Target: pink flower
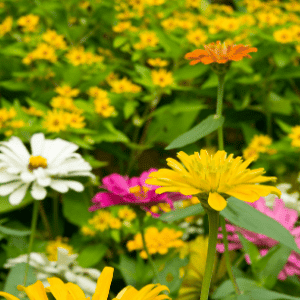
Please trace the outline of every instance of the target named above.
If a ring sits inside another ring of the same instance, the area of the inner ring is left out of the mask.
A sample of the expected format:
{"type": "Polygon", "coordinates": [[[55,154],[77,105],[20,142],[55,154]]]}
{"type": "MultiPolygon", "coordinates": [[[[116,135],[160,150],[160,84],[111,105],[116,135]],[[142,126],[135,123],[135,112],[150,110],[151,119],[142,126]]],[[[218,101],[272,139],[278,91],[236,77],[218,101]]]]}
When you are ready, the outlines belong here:
{"type": "Polygon", "coordinates": [[[155,191],[159,186],[155,186],[146,184],[145,181],[150,173],[158,170],[154,169],[150,169],[150,170],[142,173],[140,177],[134,177],[130,179],[128,176],[122,176],[115,173],[105,177],[102,179],[103,184],[100,188],[106,189],[106,192],[100,192],[95,195],[91,201],[95,204],[89,208],[89,211],[93,211],[107,207],[117,205],[132,205],[139,206],[146,211],[150,212],[154,218],[160,215],[149,210],[151,207],[160,203],[168,203],[173,210],[173,201],[176,201],[189,198],[189,196],[184,196],[179,193],[170,193],[156,194],[155,191]]]}
{"type": "MultiPolygon", "coordinates": [[[[298,212],[292,209],[286,208],[283,200],[277,198],[275,201],[272,209],[267,206],[264,198],[260,198],[259,200],[253,203],[247,203],[250,205],[278,222],[288,230],[295,237],[295,241],[300,250],[300,227],[293,228],[298,218],[298,212]]],[[[234,250],[241,249],[242,245],[239,239],[237,232],[241,233],[245,238],[255,244],[258,248],[261,256],[264,256],[268,253],[269,249],[278,243],[277,241],[262,234],[257,234],[230,224],[226,224],[226,229],[228,233],[229,250],[234,250]]],[[[292,251],[285,266],[278,276],[278,280],[285,280],[289,276],[295,275],[300,276],[300,255],[294,251],[292,251]]],[[[223,253],[224,251],[224,244],[217,244],[217,251],[223,253]]],[[[246,254],[245,258],[247,263],[251,265],[250,256],[246,254]]],[[[222,240],[223,235],[219,233],[218,238],[222,240]]]]}

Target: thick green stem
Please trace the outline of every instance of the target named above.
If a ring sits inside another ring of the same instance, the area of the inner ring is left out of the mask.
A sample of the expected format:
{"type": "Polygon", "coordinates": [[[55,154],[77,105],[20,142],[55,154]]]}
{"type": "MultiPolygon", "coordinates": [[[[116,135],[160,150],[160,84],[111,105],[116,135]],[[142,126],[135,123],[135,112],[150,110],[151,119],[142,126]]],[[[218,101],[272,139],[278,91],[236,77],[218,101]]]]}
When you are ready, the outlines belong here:
{"type": "Polygon", "coordinates": [[[26,282],[28,274],[29,269],[30,255],[31,253],[34,240],[37,223],[38,217],[39,206],[40,202],[37,200],[35,200],[34,203],[32,218],[31,225],[31,231],[28,249],[27,254],[27,261],[25,271],[24,280],[24,284],[22,285],[26,286],[26,282]]]}
{"type": "Polygon", "coordinates": [[[157,281],[157,284],[159,281],[158,272],[150,254],[148,250],[148,249],[145,238],[145,233],[144,228],[143,219],[141,216],[139,219],[139,224],[141,236],[142,237],[143,247],[147,255],[147,258],[151,266],[155,277],[157,281]]]}
{"type": "Polygon", "coordinates": [[[209,238],[207,256],[205,268],[204,278],[203,279],[201,291],[200,300],[206,300],[208,299],[211,280],[212,277],[215,258],[216,250],[217,239],[219,223],[219,212],[211,209],[207,209],[207,212],[209,220],[209,238]]]}
{"type": "Polygon", "coordinates": [[[235,289],[237,295],[240,295],[241,293],[238,286],[232,270],[229,253],[228,244],[227,234],[225,221],[224,217],[221,216],[220,221],[222,228],[223,238],[224,248],[225,248],[224,252],[227,270],[228,274],[233,285],[235,289]]]}

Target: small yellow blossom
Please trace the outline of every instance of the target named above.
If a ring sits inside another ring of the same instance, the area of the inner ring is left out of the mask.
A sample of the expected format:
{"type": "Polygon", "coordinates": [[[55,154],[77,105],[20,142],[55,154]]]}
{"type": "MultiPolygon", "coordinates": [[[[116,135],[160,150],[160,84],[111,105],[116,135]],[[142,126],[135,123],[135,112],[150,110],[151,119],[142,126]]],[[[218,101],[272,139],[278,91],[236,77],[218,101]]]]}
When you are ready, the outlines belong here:
{"type": "Polygon", "coordinates": [[[28,14],[30,15],[23,16],[18,19],[17,24],[21,27],[24,32],[34,32],[37,30],[37,26],[39,21],[39,16],[34,15],[32,14],[28,14]]]}
{"type": "Polygon", "coordinates": [[[247,160],[249,159],[253,159],[251,160],[256,161],[259,157],[259,153],[255,148],[247,147],[247,148],[243,150],[243,158],[247,160]]]}
{"type": "Polygon", "coordinates": [[[82,234],[86,236],[92,236],[92,237],[96,235],[96,231],[87,226],[83,226],[81,229],[82,234]]]}
{"type": "Polygon", "coordinates": [[[69,255],[74,253],[73,251],[73,247],[68,244],[67,243],[68,239],[59,236],[55,239],[57,240],[49,241],[47,244],[46,248],[46,252],[47,256],[50,261],[57,261],[57,250],[58,248],[62,248],[68,250],[68,253],[69,255]]]}
{"type": "Polygon", "coordinates": [[[195,29],[197,30],[191,31],[187,34],[187,38],[190,43],[198,47],[206,42],[207,38],[207,36],[204,31],[200,29],[195,29]]]}
{"type": "Polygon", "coordinates": [[[4,19],[4,20],[0,25],[0,37],[4,36],[7,33],[11,31],[13,22],[13,18],[10,16],[9,16],[4,19]]]}
{"type": "Polygon", "coordinates": [[[119,229],[123,226],[122,225],[121,221],[117,218],[111,218],[109,222],[109,227],[112,229],[119,229]]]}
{"type": "Polygon", "coordinates": [[[107,98],[97,98],[94,100],[95,110],[96,112],[103,117],[106,118],[110,117],[115,112],[115,108],[114,107],[109,105],[109,99],[107,98]]]}
{"type": "Polygon", "coordinates": [[[65,131],[67,128],[67,124],[65,114],[63,111],[59,110],[54,110],[52,111],[48,111],[46,115],[44,116],[44,120],[42,124],[43,127],[49,132],[55,132],[57,133],[61,131],[65,131]]]}
{"type": "Polygon", "coordinates": [[[50,103],[52,107],[58,109],[71,110],[76,110],[76,107],[72,98],[67,97],[63,96],[57,96],[52,98],[50,103]]]}
{"type": "Polygon", "coordinates": [[[167,62],[169,61],[163,60],[160,58],[151,58],[147,60],[147,63],[152,66],[155,67],[166,67],[169,63],[167,62]]]}
{"type": "Polygon", "coordinates": [[[134,219],[136,218],[136,214],[132,209],[125,207],[120,209],[119,209],[118,213],[118,217],[121,219],[123,219],[130,222],[134,219]]]}
{"type": "Polygon", "coordinates": [[[43,111],[38,109],[34,107],[28,107],[30,108],[22,107],[23,111],[29,115],[33,116],[37,116],[39,117],[43,115],[44,113],[43,111]]]}
{"type": "Polygon", "coordinates": [[[291,133],[287,136],[292,139],[291,145],[294,147],[300,147],[300,126],[298,125],[294,127],[293,126],[291,133]]]}
{"type": "Polygon", "coordinates": [[[16,129],[21,128],[25,126],[25,122],[22,120],[15,120],[10,122],[9,121],[8,126],[13,128],[16,129]]]}
{"type": "Polygon", "coordinates": [[[88,91],[87,92],[88,95],[92,97],[99,98],[97,99],[103,98],[107,98],[108,96],[108,95],[107,91],[106,91],[95,86],[94,87],[90,87],[88,91]]]}
{"type": "Polygon", "coordinates": [[[72,112],[74,113],[66,113],[66,123],[69,127],[78,129],[83,128],[84,128],[86,124],[85,124],[84,120],[85,120],[84,116],[76,112],[72,112]]]}
{"type": "Polygon", "coordinates": [[[138,49],[144,49],[148,47],[154,47],[158,45],[159,40],[155,32],[151,31],[147,31],[145,32],[141,32],[139,35],[140,41],[139,43],[134,45],[135,48],[138,49]]]}
{"type": "Polygon", "coordinates": [[[282,43],[289,43],[293,41],[293,35],[292,31],[289,30],[291,29],[284,28],[279,30],[278,30],[273,33],[274,38],[277,42],[282,43]]]}
{"type": "Polygon", "coordinates": [[[266,153],[268,149],[268,148],[272,143],[272,139],[267,135],[255,135],[251,141],[249,145],[250,148],[254,149],[258,152],[262,153],[266,153]]]}
{"type": "Polygon", "coordinates": [[[83,46],[78,48],[72,48],[66,55],[66,56],[70,62],[72,64],[75,66],[81,65],[86,63],[86,57],[83,46]]]}
{"type": "Polygon", "coordinates": [[[188,8],[200,8],[200,4],[201,0],[186,0],[185,2],[185,6],[188,8]]]}
{"type": "Polygon", "coordinates": [[[111,88],[112,86],[111,92],[118,93],[118,94],[123,93],[137,93],[141,91],[141,87],[132,83],[130,80],[125,77],[120,80],[115,80],[110,82],[111,88]]]}
{"type": "Polygon", "coordinates": [[[100,231],[102,232],[108,229],[109,229],[109,223],[112,218],[113,218],[110,212],[108,211],[103,210],[99,210],[95,216],[91,219],[88,221],[90,225],[92,225],[95,229],[100,231]]]}
{"type": "Polygon", "coordinates": [[[154,84],[159,86],[161,87],[165,87],[170,85],[173,84],[173,79],[172,72],[169,72],[164,69],[159,69],[158,71],[154,70],[151,71],[152,80],[154,84]]]}
{"type": "Polygon", "coordinates": [[[55,88],[55,91],[60,95],[66,97],[70,97],[70,98],[78,96],[78,95],[80,92],[80,90],[78,89],[73,89],[69,86],[67,85],[63,85],[65,86],[59,86],[55,88]]]}
{"type": "Polygon", "coordinates": [[[178,27],[179,23],[178,25],[178,20],[175,18],[170,18],[163,20],[161,23],[162,26],[165,30],[170,31],[174,30],[178,27]]]}
{"type": "Polygon", "coordinates": [[[131,27],[131,23],[130,21],[126,21],[124,22],[119,22],[117,25],[113,26],[113,31],[115,32],[119,32],[117,33],[123,32],[130,29],[131,27]]]}
{"type": "Polygon", "coordinates": [[[64,36],[62,35],[58,35],[56,32],[56,31],[48,29],[42,36],[42,39],[46,42],[52,46],[56,49],[61,49],[63,50],[67,48],[67,45],[64,39],[64,36]]]}
{"type": "Polygon", "coordinates": [[[25,64],[29,64],[34,60],[47,60],[53,63],[57,61],[57,57],[55,53],[55,49],[47,44],[43,43],[40,43],[35,50],[30,53],[24,58],[22,62],[25,64]]]}

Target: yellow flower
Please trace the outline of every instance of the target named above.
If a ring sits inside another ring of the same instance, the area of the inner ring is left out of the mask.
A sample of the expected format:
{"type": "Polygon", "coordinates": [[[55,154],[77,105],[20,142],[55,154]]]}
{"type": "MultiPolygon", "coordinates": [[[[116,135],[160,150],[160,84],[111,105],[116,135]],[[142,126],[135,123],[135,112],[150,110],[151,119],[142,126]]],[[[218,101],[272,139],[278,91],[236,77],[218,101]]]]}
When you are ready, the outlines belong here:
{"type": "Polygon", "coordinates": [[[37,16],[32,14],[28,14],[30,15],[23,16],[18,19],[17,24],[23,28],[21,29],[25,32],[34,32],[36,31],[39,20],[39,16],[37,16]]]}
{"type": "Polygon", "coordinates": [[[87,63],[86,62],[86,57],[83,46],[78,48],[72,48],[66,55],[66,56],[72,65],[76,66],[87,63]]]}
{"type": "Polygon", "coordinates": [[[84,120],[85,120],[84,116],[83,116],[76,112],[72,113],[66,113],[66,124],[70,126],[72,128],[78,128],[76,129],[84,128],[86,124],[85,124],[84,120]]]}
{"type": "Polygon", "coordinates": [[[123,32],[127,30],[131,27],[131,23],[130,21],[126,21],[124,22],[120,22],[115,26],[113,26],[113,31],[116,32],[123,32]]]}
{"type": "Polygon", "coordinates": [[[142,48],[143,49],[147,47],[154,47],[158,44],[159,40],[155,32],[151,31],[146,31],[148,32],[141,32],[139,35],[140,39],[140,43],[142,48]]]}
{"type": "Polygon", "coordinates": [[[69,245],[66,243],[68,239],[67,238],[63,238],[59,236],[59,237],[56,238],[56,240],[48,242],[46,248],[46,253],[50,261],[57,261],[57,248],[62,248],[68,250],[68,254],[70,255],[73,254],[73,247],[69,245]]]}
{"type": "Polygon", "coordinates": [[[51,111],[48,111],[46,115],[44,116],[43,127],[49,132],[58,132],[63,131],[67,129],[67,125],[64,112],[60,110],[55,110],[51,111]]]}
{"type": "Polygon", "coordinates": [[[72,98],[73,97],[79,96],[77,95],[81,92],[80,91],[79,89],[73,89],[69,86],[67,85],[63,85],[65,86],[59,86],[55,88],[55,91],[61,96],[68,97],[72,98]]]}
{"type": "Polygon", "coordinates": [[[134,219],[136,218],[136,214],[132,209],[125,207],[120,209],[119,209],[118,213],[118,217],[125,220],[130,222],[134,219]]]}
{"type": "Polygon", "coordinates": [[[119,229],[123,226],[122,225],[121,221],[117,218],[111,218],[109,222],[109,227],[113,229],[119,229]]]}
{"type": "Polygon", "coordinates": [[[171,31],[177,28],[179,24],[177,19],[173,18],[168,18],[161,22],[162,27],[166,30],[169,31],[171,31]]]}
{"type": "Polygon", "coordinates": [[[152,66],[155,67],[165,67],[169,64],[168,61],[164,60],[163,60],[160,58],[155,58],[151,59],[151,58],[147,60],[147,63],[152,66]]]}
{"type": "Polygon", "coordinates": [[[42,36],[42,39],[46,42],[53,46],[53,47],[57,49],[61,49],[63,50],[67,48],[66,42],[64,40],[64,36],[62,35],[58,35],[56,32],[56,31],[48,29],[42,36]]]}
{"type": "Polygon", "coordinates": [[[185,2],[185,6],[188,8],[199,8],[200,6],[200,1],[202,0],[186,0],[185,2]]]}
{"type": "Polygon", "coordinates": [[[63,96],[52,97],[50,104],[53,108],[69,110],[73,110],[77,108],[76,107],[74,103],[72,98],[67,97],[63,96]]]}
{"type": "Polygon", "coordinates": [[[12,27],[13,19],[11,16],[9,16],[4,19],[4,20],[0,25],[0,37],[4,36],[6,33],[10,32],[12,27]]]}
{"type": "Polygon", "coordinates": [[[248,147],[244,150],[243,151],[243,158],[247,160],[248,159],[253,159],[251,160],[255,161],[259,158],[259,154],[257,150],[256,149],[249,146],[250,147],[248,147]]]}
{"type": "Polygon", "coordinates": [[[287,136],[292,139],[291,145],[294,147],[300,147],[300,126],[298,126],[300,125],[296,126],[292,128],[292,132],[287,136]]]}
{"type": "Polygon", "coordinates": [[[87,226],[83,226],[81,229],[82,234],[86,236],[94,236],[96,235],[96,231],[87,226]]]}
{"type": "Polygon", "coordinates": [[[97,212],[97,213],[93,218],[88,221],[90,225],[93,225],[95,229],[100,231],[102,232],[109,228],[109,223],[112,218],[113,218],[110,212],[108,211],[101,210],[97,212]]]}
{"type": "Polygon", "coordinates": [[[132,82],[125,77],[123,79],[119,80],[115,80],[110,82],[111,88],[112,86],[111,92],[118,93],[136,93],[141,91],[141,87],[132,83],[132,82]]]}
{"type": "Polygon", "coordinates": [[[272,142],[272,139],[267,135],[255,135],[251,141],[249,147],[256,150],[258,152],[262,153],[266,153],[268,150],[268,146],[270,146],[272,142]]]}
{"type": "Polygon", "coordinates": [[[42,110],[36,109],[38,108],[33,107],[25,108],[27,107],[22,107],[23,111],[27,113],[28,115],[37,116],[39,117],[43,115],[44,114],[42,110]]]}
{"type": "Polygon", "coordinates": [[[96,98],[94,101],[95,109],[96,113],[97,113],[102,116],[102,117],[107,118],[114,114],[115,110],[114,106],[110,106],[109,103],[109,99],[107,98],[96,98]]]}
{"type": "Polygon", "coordinates": [[[57,61],[57,57],[55,53],[55,49],[47,44],[43,43],[40,43],[35,50],[30,53],[23,59],[23,63],[26,64],[30,64],[32,60],[43,60],[41,59],[47,60],[53,63],[57,61]]]}
{"type": "Polygon", "coordinates": [[[247,169],[253,159],[249,159],[244,162],[240,157],[233,158],[233,153],[227,157],[226,151],[218,151],[214,156],[209,156],[206,150],[201,150],[200,153],[196,152],[192,155],[188,155],[181,150],[177,155],[182,164],[172,158],[167,159],[168,165],[173,169],[161,169],[156,172],[151,172],[146,182],[148,184],[163,186],[155,190],[159,194],[166,192],[179,192],[185,195],[196,195],[204,201],[208,200],[208,205],[215,210],[220,211],[226,207],[227,203],[224,197],[232,196],[244,201],[253,202],[264,196],[271,194],[281,195],[280,190],[275,187],[259,185],[255,184],[270,181],[275,181],[277,177],[268,177],[262,176],[265,172],[263,168],[253,170],[247,169]]]}
{"type": "Polygon", "coordinates": [[[90,87],[88,91],[87,92],[88,95],[92,97],[99,98],[97,99],[103,98],[107,98],[108,95],[107,91],[106,91],[95,86],[96,87],[90,87]]]}
{"type": "Polygon", "coordinates": [[[152,80],[154,84],[159,86],[161,87],[165,87],[170,85],[173,83],[173,79],[172,72],[169,72],[164,69],[159,69],[158,71],[154,70],[151,71],[152,80]]]}
{"type": "Polygon", "coordinates": [[[200,29],[197,29],[193,31],[188,32],[187,38],[189,41],[189,42],[198,47],[198,46],[202,45],[206,42],[207,38],[207,37],[204,31],[200,29]]]}
{"type": "Polygon", "coordinates": [[[275,31],[273,34],[275,40],[280,43],[288,43],[293,41],[293,33],[289,30],[291,29],[284,28],[283,29],[275,31]]]}

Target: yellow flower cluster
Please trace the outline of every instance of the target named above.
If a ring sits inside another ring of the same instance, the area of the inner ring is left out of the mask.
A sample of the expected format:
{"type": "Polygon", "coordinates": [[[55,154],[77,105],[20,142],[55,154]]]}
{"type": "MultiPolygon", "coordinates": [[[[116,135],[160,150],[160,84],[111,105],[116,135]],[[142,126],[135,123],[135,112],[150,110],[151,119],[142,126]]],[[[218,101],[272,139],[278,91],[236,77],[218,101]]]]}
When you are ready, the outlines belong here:
{"type": "Polygon", "coordinates": [[[131,209],[127,207],[123,207],[118,210],[117,217],[114,216],[111,212],[104,210],[98,210],[94,217],[92,218],[88,221],[89,225],[90,226],[83,226],[81,230],[84,235],[89,236],[93,236],[95,235],[97,231],[104,232],[105,230],[114,229],[119,229],[126,223],[128,226],[128,222],[129,223],[136,218],[136,216],[135,212],[131,209]]]}
{"type": "Polygon", "coordinates": [[[298,125],[294,127],[293,127],[290,134],[287,136],[292,139],[291,145],[294,147],[300,147],[300,126],[298,125]]]}
{"type": "Polygon", "coordinates": [[[161,69],[157,70],[152,70],[151,73],[152,80],[154,84],[163,88],[167,86],[172,85],[174,80],[173,79],[172,72],[168,72],[168,71],[164,69],[161,69]]]}
{"type": "Polygon", "coordinates": [[[187,37],[188,41],[195,46],[198,47],[201,45],[203,45],[206,41],[208,37],[202,29],[195,29],[197,30],[189,31],[189,32],[186,37],[187,37]]]}
{"type": "Polygon", "coordinates": [[[259,157],[259,153],[266,153],[270,155],[274,154],[278,151],[269,147],[272,143],[272,139],[267,135],[255,135],[251,141],[249,145],[243,152],[243,157],[246,159],[254,158],[252,159],[257,160],[259,157]]]}
{"type": "Polygon", "coordinates": [[[94,104],[96,113],[103,117],[103,118],[107,118],[111,116],[115,113],[115,107],[110,105],[110,100],[108,97],[108,92],[104,90],[97,87],[90,87],[88,91],[88,95],[94,98],[94,104]]]}
{"type": "Polygon", "coordinates": [[[159,41],[159,40],[155,32],[151,31],[145,31],[147,32],[142,32],[139,34],[140,42],[134,44],[134,48],[138,50],[140,50],[144,49],[148,47],[154,47],[158,45],[159,41]]]}
{"type": "Polygon", "coordinates": [[[96,54],[94,54],[90,52],[85,52],[84,47],[80,47],[76,48],[73,48],[65,55],[66,57],[72,65],[77,66],[87,64],[85,65],[90,65],[95,63],[99,63],[103,61],[103,57],[96,54]]]}
{"type": "Polygon", "coordinates": [[[0,37],[4,36],[6,33],[10,32],[12,28],[12,24],[13,20],[11,16],[9,16],[4,19],[4,20],[0,25],[0,37]]]}
{"type": "Polygon", "coordinates": [[[2,128],[8,129],[5,131],[5,135],[7,136],[11,136],[13,133],[14,129],[22,128],[25,124],[26,123],[22,120],[17,120],[13,119],[17,116],[17,114],[16,110],[12,107],[8,109],[6,108],[1,108],[0,111],[0,129],[4,129],[2,128]]]}
{"type": "Polygon", "coordinates": [[[109,85],[110,83],[111,88],[111,92],[120,94],[121,93],[137,93],[141,91],[141,87],[133,83],[127,78],[125,77],[121,79],[110,80],[109,85]]]}
{"type": "Polygon", "coordinates": [[[273,35],[275,40],[280,43],[288,43],[295,42],[300,43],[300,26],[298,25],[294,25],[288,28],[285,28],[275,31],[273,35]]]}
{"type": "Polygon", "coordinates": [[[31,116],[35,116],[39,117],[43,115],[43,111],[38,109],[34,107],[28,107],[30,108],[24,107],[22,107],[23,111],[26,113],[31,116]]]}
{"type": "Polygon", "coordinates": [[[35,50],[29,53],[22,61],[24,64],[28,65],[32,63],[32,61],[37,60],[46,60],[50,62],[54,63],[57,61],[57,57],[55,53],[55,48],[45,43],[40,43],[35,50]]]}
{"type": "Polygon", "coordinates": [[[151,58],[147,60],[147,62],[150,66],[155,67],[165,67],[169,64],[168,61],[164,60],[163,60],[160,58],[151,58]]]}
{"type": "Polygon", "coordinates": [[[37,30],[37,26],[39,21],[39,16],[37,16],[32,14],[28,14],[30,15],[23,16],[18,19],[17,24],[21,27],[23,32],[34,32],[37,30]]]}
{"type": "MultiPolygon", "coordinates": [[[[167,254],[170,248],[179,248],[183,246],[184,242],[180,238],[182,237],[183,233],[174,229],[166,228],[159,232],[159,230],[155,227],[148,227],[145,232],[145,239],[148,250],[150,255],[159,253],[159,254],[163,255],[167,254]]],[[[127,242],[127,247],[128,251],[141,250],[140,255],[142,258],[147,259],[147,255],[145,250],[143,246],[142,237],[140,233],[139,233],[134,236],[134,239],[127,242]]]]}
{"type": "Polygon", "coordinates": [[[69,255],[74,253],[73,251],[73,247],[68,244],[68,238],[58,236],[55,240],[47,242],[46,251],[47,256],[50,261],[57,261],[57,248],[62,248],[68,250],[68,253],[69,255]]]}
{"type": "Polygon", "coordinates": [[[42,36],[42,39],[50,45],[54,47],[56,49],[60,49],[65,50],[67,47],[67,45],[65,41],[64,40],[64,36],[62,35],[58,35],[56,32],[56,31],[48,29],[42,36]]]}

